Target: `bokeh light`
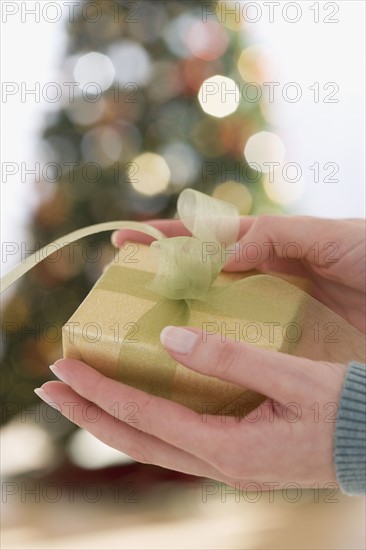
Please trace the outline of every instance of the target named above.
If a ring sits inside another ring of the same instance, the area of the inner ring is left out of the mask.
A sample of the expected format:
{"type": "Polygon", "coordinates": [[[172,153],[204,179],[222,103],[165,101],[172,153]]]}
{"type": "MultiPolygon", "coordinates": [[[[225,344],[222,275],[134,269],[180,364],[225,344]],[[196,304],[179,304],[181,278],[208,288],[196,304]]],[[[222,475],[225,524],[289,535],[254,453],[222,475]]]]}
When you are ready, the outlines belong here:
{"type": "Polygon", "coordinates": [[[290,166],[287,170],[284,169],[273,172],[273,174],[266,174],[263,179],[263,187],[268,197],[274,202],[281,205],[288,205],[294,203],[302,197],[304,190],[304,183],[301,178],[297,180],[298,175],[298,171],[295,167],[293,170],[290,166]]]}
{"type": "Polygon", "coordinates": [[[128,173],[131,184],[135,190],[143,194],[151,196],[165,191],[170,181],[170,170],[167,163],[162,156],[151,152],[146,152],[134,158],[132,163],[129,164],[128,169],[128,173]]]}
{"type": "Polygon", "coordinates": [[[253,203],[253,199],[248,187],[244,184],[229,180],[219,185],[214,189],[213,196],[218,199],[223,200],[232,204],[237,207],[238,210],[241,215],[246,215],[250,213],[253,203]]]}
{"type": "Polygon", "coordinates": [[[85,134],[82,139],[81,148],[83,159],[86,162],[96,162],[103,167],[109,166],[120,157],[122,150],[122,140],[119,133],[112,127],[108,126],[98,126],[85,134]]]}
{"type": "Polygon", "coordinates": [[[189,51],[196,57],[207,60],[217,59],[224,54],[228,46],[228,37],[224,28],[218,23],[212,21],[208,21],[205,23],[201,21],[194,22],[189,29],[186,39],[189,51]]]}
{"type": "Polygon", "coordinates": [[[251,82],[261,85],[265,82],[271,80],[271,76],[275,70],[276,65],[276,61],[267,48],[257,45],[253,45],[243,50],[238,60],[237,66],[240,74],[244,81],[251,82]]]}
{"type": "Polygon", "coordinates": [[[1,433],[1,473],[2,477],[19,475],[25,471],[40,471],[49,467],[55,457],[51,437],[41,426],[34,423],[25,423],[23,417],[15,417],[7,426],[2,428],[1,433]]]}
{"type": "Polygon", "coordinates": [[[137,85],[145,85],[150,76],[151,70],[151,65],[149,56],[145,49],[139,44],[131,40],[124,40],[112,44],[108,50],[108,54],[115,68],[117,81],[122,84],[133,83],[137,85]]]}
{"type": "Polygon", "coordinates": [[[78,59],[73,72],[75,81],[78,82],[81,89],[85,88],[90,83],[95,83],[100,87],[100,91],[104,91],[110,87],[115,77],[115,69],[112,62],[107,56],[97,52],[89,52],[78,59]]]}
{"type": "Polygon", "coordinates": [[[182,142],[177,142],[166,145],[166,147],[161,150],[161,153],[167,163],[171,173],[171,185],[177,190],[179,190],[186,186],[191,185],[199,173],[200,167],[199,157],[192,147],[182,142]]]}
{"type": "Polygon", "coordinates": [[[67,105],[66,112],[67,115],[72,122],[77,125],[87,126],[95,123],[102,118],[104,113],[105,103],[103,99],[93,102],[86,101],[80,98],[75,100],[74,102],[67,105]]]}
{"type": "Polygon", "coordinates": [[[239,89],[236,83],[230,78],[220,75],[215,75],[203,81],[198,94],[199,101],[203,111],[212,116],[219,118],[227,116],[235,112],[238,108],[240,96],[239,89]]]}
{"type": "Polygon", "coordinates": [[[118,120],[115,126],[117,132],[120,137],[122,144],[122,153],[125,159],[127,160],[131,159],[138,154],[141,148],[142,138],[141,133],[136,125],[130,123],[126,121],[118,120]]]}
{"type": "Polygon", "coordinates": [[[68,452],[73,462],[79,466],[88,469],[95,469],[118,464],[130,463],[134,461],[125,454],[105,444],[101,441],[85,430],[79,429],[71,436],[68,446],[68,452]]]}
{"type": "Polygon", "coordinates": [[[189,13],[184,13],[176,18],[166,25],[163,33],[163,37],[170,51],[175,55],[182,58],[187,58],[191,56],[186,37],[195,23],[199,23],[201,20],[189,13]]]}
{"type": "Polygon", "coordinates": [[[255,134],[250,137],[247,142],[244,151],[246,161],[254,167],[258,166],[261,172],[267,173],[277,169],[279,167],[272,164],[275,163],[282,165],[285,154],[285,147],[280,137],[272,132],[264,131],[255,134]]]}

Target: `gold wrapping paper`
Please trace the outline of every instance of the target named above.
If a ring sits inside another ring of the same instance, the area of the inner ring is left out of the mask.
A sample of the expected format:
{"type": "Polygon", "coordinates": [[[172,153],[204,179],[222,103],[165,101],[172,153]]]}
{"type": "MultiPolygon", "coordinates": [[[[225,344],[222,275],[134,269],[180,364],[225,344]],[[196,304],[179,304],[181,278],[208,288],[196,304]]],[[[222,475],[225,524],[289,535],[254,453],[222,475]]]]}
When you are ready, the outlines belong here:
{"type": "Polygon", "coordinates": [[[247,389],[195,373],[174,362],[160,344],[159,334],[166,325],[188,325],[199,328],[209,335],[220,334],[223,340],[228,338],[277,351],[319,360],[348,363],[353,360],[365,362],[365,336],[336,314],[306,293],[306,282],[283,275],[243,274],[226,274],[221,271],[228,258],[225,253],[237,253],[232,247],[238,239],[240,220],[236,207],[191,189],[185,189],[178,198],[177,209],[179,217],[192,236],[168,238],[152,226],[130,221],[104,223],[78,230],[57,240],[27,259],[1,278],[1,293],[42,259],[50,254],[51,245],[61,247],[85,236],[112,229],[123,228],[136,230],[149,235],[156,239],[150,247],[134,245],[134,255],[120,254],[118,260],[112,263],[63,329],[64,356],[83,360],[108,376],[157,395],[179,402],[199,412],[245,415],[264,398],[247,389]]]}
{"type": "MultiPolygon", "coordinates": [[[[268,300],[280,298],[274,294],[273,281],[280,281],[277,277],[262,280],[260,286],[254,285],[246,290],[247,296],[242,296],[240,287],[236,288],[236,302],[241,305],[237,308],[231,303],[226,304],[225,293],[220,303],[220,290],[245,279],[254,281],[259,278],[252,273],[220,273],[213,286],[219,293],[215,306],[201,300],[192,300],[189,305],[181,304],[177,310],[177,301],[164,299],[146,286],[154,279],[156,267],[150,247],[136,243],[132,262],[126,261],[126,252],[121,251],[118,256],[109,266],[84,301],[63,328],[63,342],[64,356],[84,361],[105,375],[151,393],[173,400],[200,413],[245,415],[258,405],[264,398],[251,391],[230,383],[196,373],[173,361],[160,343],[159,338],[160,331],[168,324],[189,325],[207,331],[209,340],[211,334],[216,334],[239,341],[248,341],[265,348],[290,352],[294,345],[293,338],[287,337],[284,327],[296,321],[301,300],[290,301],[284,311],[279,312],[278,322],[269,314],[266,320],[258,313],[259,303],[266,304],[268,300]],[[156,307],[164,301],[164,311],[161,317],[156,307]]],[[[308,283],[300,278],[281,275],[283,279],[296,285],[304,290],[308,283]]]]}

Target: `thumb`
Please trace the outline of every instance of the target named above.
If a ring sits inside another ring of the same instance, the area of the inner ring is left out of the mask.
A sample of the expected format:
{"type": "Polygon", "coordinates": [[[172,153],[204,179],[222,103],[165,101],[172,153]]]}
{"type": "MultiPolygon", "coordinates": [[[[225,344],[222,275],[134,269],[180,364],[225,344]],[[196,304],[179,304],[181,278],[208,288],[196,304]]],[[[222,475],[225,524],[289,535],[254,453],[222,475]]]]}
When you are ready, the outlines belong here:
{"type": "Polygon", "coordinates": [[[195,371],[243,386],[273,399],[283,404],[293,401],[302,400],[304,396],[314,391],[318,363],[305,358],[288,355],[284,353],[258,348],[250,344],[243,343],[228,339],[223,341],[222,337],[202,332],[195,328],[185,327],[168,326],[161,332],[161,342],[174,359],[185,366],[195,371]]]}
{"type": "Polygon", "coordinates": [[[316,263],[317,258],[314,250],[315,241],[319,240],[319,236],[324,230],[324,224],[330,221],[310,217],[294,216],[276,216],[264,215],[256,218],[254,222],[239,242],[239,247],[236,253],[225,266],[225,271],[246,271],[255,268],[264,263],[274,263],[278,258],[292,263],[305,258],[311,263],[316,263]]]}

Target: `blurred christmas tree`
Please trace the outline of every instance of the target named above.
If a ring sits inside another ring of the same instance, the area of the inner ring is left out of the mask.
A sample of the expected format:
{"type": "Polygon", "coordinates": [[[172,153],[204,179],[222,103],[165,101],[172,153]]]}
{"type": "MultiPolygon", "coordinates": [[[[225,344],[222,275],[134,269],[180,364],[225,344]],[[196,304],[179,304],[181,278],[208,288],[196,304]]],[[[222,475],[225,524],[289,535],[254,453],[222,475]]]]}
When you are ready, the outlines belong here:
{"type": "MultiPolygon", "coordinates": [[[[59,82],[63,82],[63,97],[59,108],[49,114],[41,144],[45,178],[41,184],[34,185],[40,201],[29,228],[29,240],[37,248],[77,228],[109,220],[128,219],[141,220],[174,215],[177,195],[186,186],[236,202],[242,214],[276,210],[264,192],[259,173],[248,166],[243,152],[249,137],[264,129],[265,113],[261,102],[243,94],[245,80],[253,79],[261,73],[254,50],[246,42],[246,35],[236,16],[226,13],[220,18],[220,4],[188,1],[153,1],[131,2],[108,0],[86,0],[75,11],[73,21],[68,22],[69,43],[59,82]]],[[[3,313],[5,328],[2,373],[3,422],[23,408],[33,407],[38,401],[32,390],[51,377],[47,366],[61,355],[61,328],[86,295],[113,253],[108,234],[89,238],[79,246],[69,247],[42,263],[22,280],[3,313]]]]}

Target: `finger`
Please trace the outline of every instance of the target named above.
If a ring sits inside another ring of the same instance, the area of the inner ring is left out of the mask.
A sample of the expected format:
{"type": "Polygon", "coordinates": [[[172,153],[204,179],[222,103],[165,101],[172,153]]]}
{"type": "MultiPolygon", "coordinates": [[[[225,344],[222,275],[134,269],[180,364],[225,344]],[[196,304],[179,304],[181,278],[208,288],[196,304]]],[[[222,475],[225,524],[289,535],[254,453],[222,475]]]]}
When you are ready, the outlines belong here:
{"type": "MultiPolygon", "coordinates": [[[[209,464],[183,450],[179,449],[137,429],[134,422],[136,411],[131,412],[131,407],[122,410],[122,414],[129,422],[121,421],[114,415],[109,414],[98,406],[82,397],[65,384],[60,382],[47,382],[41,388],[50,400],[66,418],[89,432],[102,442],[126,454],[138,462],[157,465],[166,468],[179,471],[187,474],[218,479],[226,483],[231,481],[215,468],[209,464]]],[[[113,412],[117,412],[114,405],[113,412]]]]}
{"type": "MultiPolygon", "coordinates": [[[[144,222],[162,231],[167,237],[184,236],[190,236],[191,234],[180,220],[172,220],[169,219],[165,220],[153,220],[144,222]]],[[[151,237],[142,233],[131,230],[122,229],[117,231],[112,234],[112,245],[120,247],[127,241],[137,242],[145,244],[149,244],[155,240],[151,237]]]]}
{"type": "MultiPolygon", "coordinates": [[[[254,269],[258,272],[264,273],[270,275],[282,274],[286,275],[311,279],[312,273],[305,263],[298,261],[290,262],[278,257],[274,256],[258,265],[253,266],[249,269],[254,269]]],[[[250,248],[248,252],[241,253],[246,256],[247,260],[251,258],[255,260],[255,255],[251,256],[250,248]]],[[[232,269],[231,265],[227,264],[223,269],[225,271],[230,272],[237,271],[232,269]]],[[[240,257],[240,251],[237,253],[237,257],[240,257]]],[[[241,271],[247,271],[243,267],[241,271]]],[[[258,247],[254,253],[257,254],[258,247]]]]}
{"type": "MultiPolygon", "coordinates": [[[[223,432],[219,417],[208,415],[204,417],[183,406],[168,400],[148,394],[145,392],[106,377],[79,360],[63,359],[57,361],[51,368],[58,378],[67,384],[78,394],[97,405],[105,411],[109,412],[114,403],[134,403],[138,411],[136,428],[141,431],[154,436],[172,445],[216,466],[214,462],[210,462],[210,456],[215,455],[222,444],[228,444],[230,436],[228,430],[223,432]]],[[[120,409],[119,413],[123,415],[125,411],[120,409]]],[[[117,416],[123,421],[123,416],[117,416]]]]}
{"type": "MultiPolygon", "coordinates": [[[[167,237],[186,236],[191,236],[190,232],[180,220],[162,219],[164,220],[153,220],[145,222],[163,232],[167,237]]],[[[131,230],[122,229],[117,231],[112,234],[112,244],[119,247],[123,245],[126,241],[139,242],[145,244],[149,244],[155,240],[151,237],[142,233],[131,230]]],[[[253,224],[256,218],[247,216],[240,219],[240,226],[238,238],[241,238],[253,224]]]]}
{"type": "Polygon", "coordinates": [[[249,344],[239,343],[229,339],[223,341],[219,336],[205,333],[190,327],[167,326],[161,333],[161,342],[174,359],[185,366],[203,374],[215,377],[238,384],[272,398],[283,404],[293,400],[302,400],[305,395],[314,395],[316,378],[316,370],[317,362],[279,352],[261,349],[249,344]]]}
{"type": "Polygon", "coordinates": [[[292,264],[298,260],[305,260],[311,264],[322,264],[332,251],[329,247],[329,241],[334,241],[335,221],[302,216],[258,216],[240,241],[240,252],[227,263],[225,270],[229,271],[245,271],[265,264],[267,268],[279,258],[284,262],[292,264]]]}
{"type": "MultiPolygon", "coordinates": [[[[242,429],[236,437],[232,437],[230,443],[232,449],[236,438],[239,449],[242,445],[246,453],[227,453],[228,446],[220,448],[219,468],[163,441],[138,429],[134,421],[139,412],[130,407],[137,404],[129,402],[126,410],[121,401],[115,402],[111,408],[114,414],[110,414],[92,402],[82,397],[65,383],[52,381],[44,384],[39,395],[46,402],[57,409],[69,420],[90,433],[104,443],[126,454],[140,463],[151,464],[193,475],[214,479],[239,489],[255,483],[264,490],[268,490],[268,483],[266,475],[268,466],[268,456],[258,433],[258,424],[262,417],[267,415],[267,409],[264,409],[257,419],[251,416],[248,428],[258,435],[257,445],[246,445],[242,436],[242,429]],[[117,417],[118,410],[123,414],[118,415],[122,420],[117,417]],[[258,467],[258,458],[260,458],[260,467],[258,467]],[[235,477],[229,474],[235,471],[235,477]],[[115,409],[118,402],[119,408],[115,409]]],[[[215,486],[209,485],[207,488],[203,482],[203,490],[209,493],[215,491],[215,486]]],[[[226,419],[222,427],[227,430],[226,419]]]]}

